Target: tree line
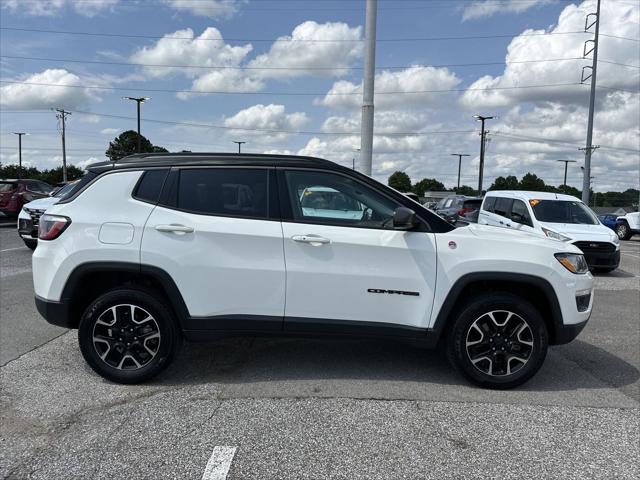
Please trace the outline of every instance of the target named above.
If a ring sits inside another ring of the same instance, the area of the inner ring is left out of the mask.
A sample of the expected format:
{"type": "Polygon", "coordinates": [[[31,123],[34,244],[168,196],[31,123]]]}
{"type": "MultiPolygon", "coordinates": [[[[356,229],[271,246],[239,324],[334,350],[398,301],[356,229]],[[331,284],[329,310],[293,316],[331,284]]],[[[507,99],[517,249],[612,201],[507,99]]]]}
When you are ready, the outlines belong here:
{"type": "MultiPolygon", "coordinates": [[[[574,187],[566,185],[553,186],[545,184],[544,180],[532,173],[527,173],[520,179],[513,175],[497,177],[491,185],[488,190],[517,190],[540,191],[566,194],[581,198],[581,191],[574,187]]],[[[472,196],[477,195],[477,190],[467,185],[456,188],[447,189],[442,182],[432,178],[425,178],[413,184],[409,176],[405,172],[397,171],[388,178],[388,185],[404,193],[412,192],[422,197],[429,191],[450,191],[457,194],[472,196]]],[[[638,204],[638,198],[640,191],[636,189],[628,189],[623,192],[614,192],[616,191],[590,193],[591,206],[616,207],[625,207],[638,204]]]]}

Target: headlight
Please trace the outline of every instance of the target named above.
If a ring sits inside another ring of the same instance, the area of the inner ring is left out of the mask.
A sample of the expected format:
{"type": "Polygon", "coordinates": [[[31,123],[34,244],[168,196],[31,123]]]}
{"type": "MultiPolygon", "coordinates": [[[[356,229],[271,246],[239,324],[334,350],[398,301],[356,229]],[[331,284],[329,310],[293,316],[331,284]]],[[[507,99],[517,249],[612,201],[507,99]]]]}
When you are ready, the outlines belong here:
{"type": "Polygon", "coordinates": [[[615,234],[614,233],[611,237],[611,240],[614,244],[619,245],[620,241],[618,236],[615,234]]]}
{"type": "Polygon", "coordinates": [[[542,227],[542,231],[544,232],[547,237],[557,240],[561,241],[566,242],[571,240],[571,238],[563,235],[551,230],[542,227]]]}
{"type": "Polygon", "coordinates": [[[24,206],[23,205],[22,210],[23,212],[27,214],[29,214],[29,210],[24,206]]]}
{"type": "Polygon", "coordinates": [[[558,253],[554,255],[556,258],[566,269],[575,274],[583,274],[589,271],[587,263],[584,257],[585,256],[581,254],[567,253],[558,253]]]}

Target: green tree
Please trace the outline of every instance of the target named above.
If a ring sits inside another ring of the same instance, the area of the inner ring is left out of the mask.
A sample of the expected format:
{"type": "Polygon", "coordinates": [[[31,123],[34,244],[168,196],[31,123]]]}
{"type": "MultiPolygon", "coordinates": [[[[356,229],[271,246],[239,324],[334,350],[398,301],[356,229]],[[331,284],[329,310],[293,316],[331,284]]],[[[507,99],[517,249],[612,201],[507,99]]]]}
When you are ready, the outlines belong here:
{"type": "MultiPolygon", "coordinates": [[[[63,181],[63,169],[61,165],[59,167],[52,169],[42,171],[39,175],[39,179],[51,185],[55,185],[63,181]]],[[[70,181],[78,179],[84,175],[84,171],[76,166],[71,165],[67,165],[67,180],[70,181]]]]}
{"type": "Polygon", "coordinates": [[[505,177],[500,176],[495,179],[493,184],[489,188],[489,190],[515,190],[519,189],[519,183],[517,177],[513,176],[509,176],[505,177]]]}
{"type": "Polygon", "coordinates": [[[567,185],[558,185],[557,190],[560,194],[561,193],[574,196],[578,198],[581,198],[581,191],[574,187],[567,185]]]}
{"type": "Polygon", "coordinates": [[[435,179],[429,178],[425,178],[413,184],[413,192],[419,196],[423,197],[426,191],[442,191],[446,190],[444,184],[440,182],[435,179]]]}
{"type": "Polygon", "coordinates": [[[457,194],[461,195],[472,196],[476,195],[477,191],[477,190],[471,187],[466,185],[463,185],[459,188],[454,188],[457,194]]]}
{"type": "Polygon", "coordinates": [[[396,171],[389,177],[388,181],[388,185],[393,188],[399,191],[404,193],[412,191],[412,186],[410,178],[405,172],[396,171]]]}
{"type": "MultiPolygon", "coordinates": [[[[129,130],[122,133],[112,141],[110,142],[105,154],[111,161],[115,161],[127,156],[137,153],[138,133],[132,130],[129,130]]],[[[165,148],[153,145],[147,138],[140,134],[141,140],[141,153],[153,153],[168,152],[165,148]]]]}
{"type": "Polygon", "coordinates": [[[519,183],[519,190],[540,191],[546,191],[546,186],[543,180],[536,175],[531,173],[528,173],[523,176],[521,181],[519,183]]]}

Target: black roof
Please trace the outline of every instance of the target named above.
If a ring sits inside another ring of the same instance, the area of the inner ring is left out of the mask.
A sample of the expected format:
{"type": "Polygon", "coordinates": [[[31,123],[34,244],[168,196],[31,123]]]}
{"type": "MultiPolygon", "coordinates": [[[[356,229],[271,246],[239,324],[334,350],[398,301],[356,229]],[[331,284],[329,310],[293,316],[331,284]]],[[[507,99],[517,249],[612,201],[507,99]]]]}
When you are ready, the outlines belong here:
{"type": "Polygon", "coordinates": [[[286,155],[260,154],[210,153],[198,153],[183,152],[179,153],[146,153],[130,155],[114,162],[106,161],[89,165],[88,170],[99,172],[111,169],[147,167],[178,166],[235,165],[240,166],[313,166],[339,170],[347,168],[330,161],[313,157],[286,155]]]}

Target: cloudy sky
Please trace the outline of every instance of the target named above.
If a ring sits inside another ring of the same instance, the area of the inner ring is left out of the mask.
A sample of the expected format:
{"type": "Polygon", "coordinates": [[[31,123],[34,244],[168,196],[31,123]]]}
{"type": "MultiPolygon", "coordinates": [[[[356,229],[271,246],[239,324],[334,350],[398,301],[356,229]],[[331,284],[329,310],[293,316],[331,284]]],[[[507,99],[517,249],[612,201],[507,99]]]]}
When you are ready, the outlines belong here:
{"type": "MultiPolygon", "coordinates": [[[[23,152],[24,163],[49,168],[61,163],[60,142],[53,106],[73,111],[68,123],[67,145],[69,162],[81,166],[103,158],[108,141],[123,130],[135,129],[135,104],[121,99],[125,95],[153,97],[143,107],[143,135],[172,151],[234,151],[233,140],[246,141],[246,152],[284,152],[324,157],[346,165],[358,160],[364,20],[364,0],[1,0],[0,162],[17,162],[15,131],[27,131],[23,152]]],[[[563,171],[559,158],[579,161],[569,169],[569,185],[581,186],[581,148],[585,142],[589,88],[580,84],[581,69],[591,61],[582,58],[583,42],[593,37],[583,32],[586,14],[595,10],[595,1],[573,2],[558,0],[379,0],[375,103],[374,176],[383,181],[396,170],[406,171],[414,181],[432,176],[453,187],[457,178],[457,158],[450,153],[470,153],[463,163],[463,183],[476,186],[479,140],[474,114],[492,115],[486,160],[485,189],[496,176],[534,172],[551,184],[561,184],[563,171]]],[[[603,0],[594,143],[601,145],[592,158],[595,190],[638,188],[640,137],[640,2],[636,0],[603,0]]]]}

